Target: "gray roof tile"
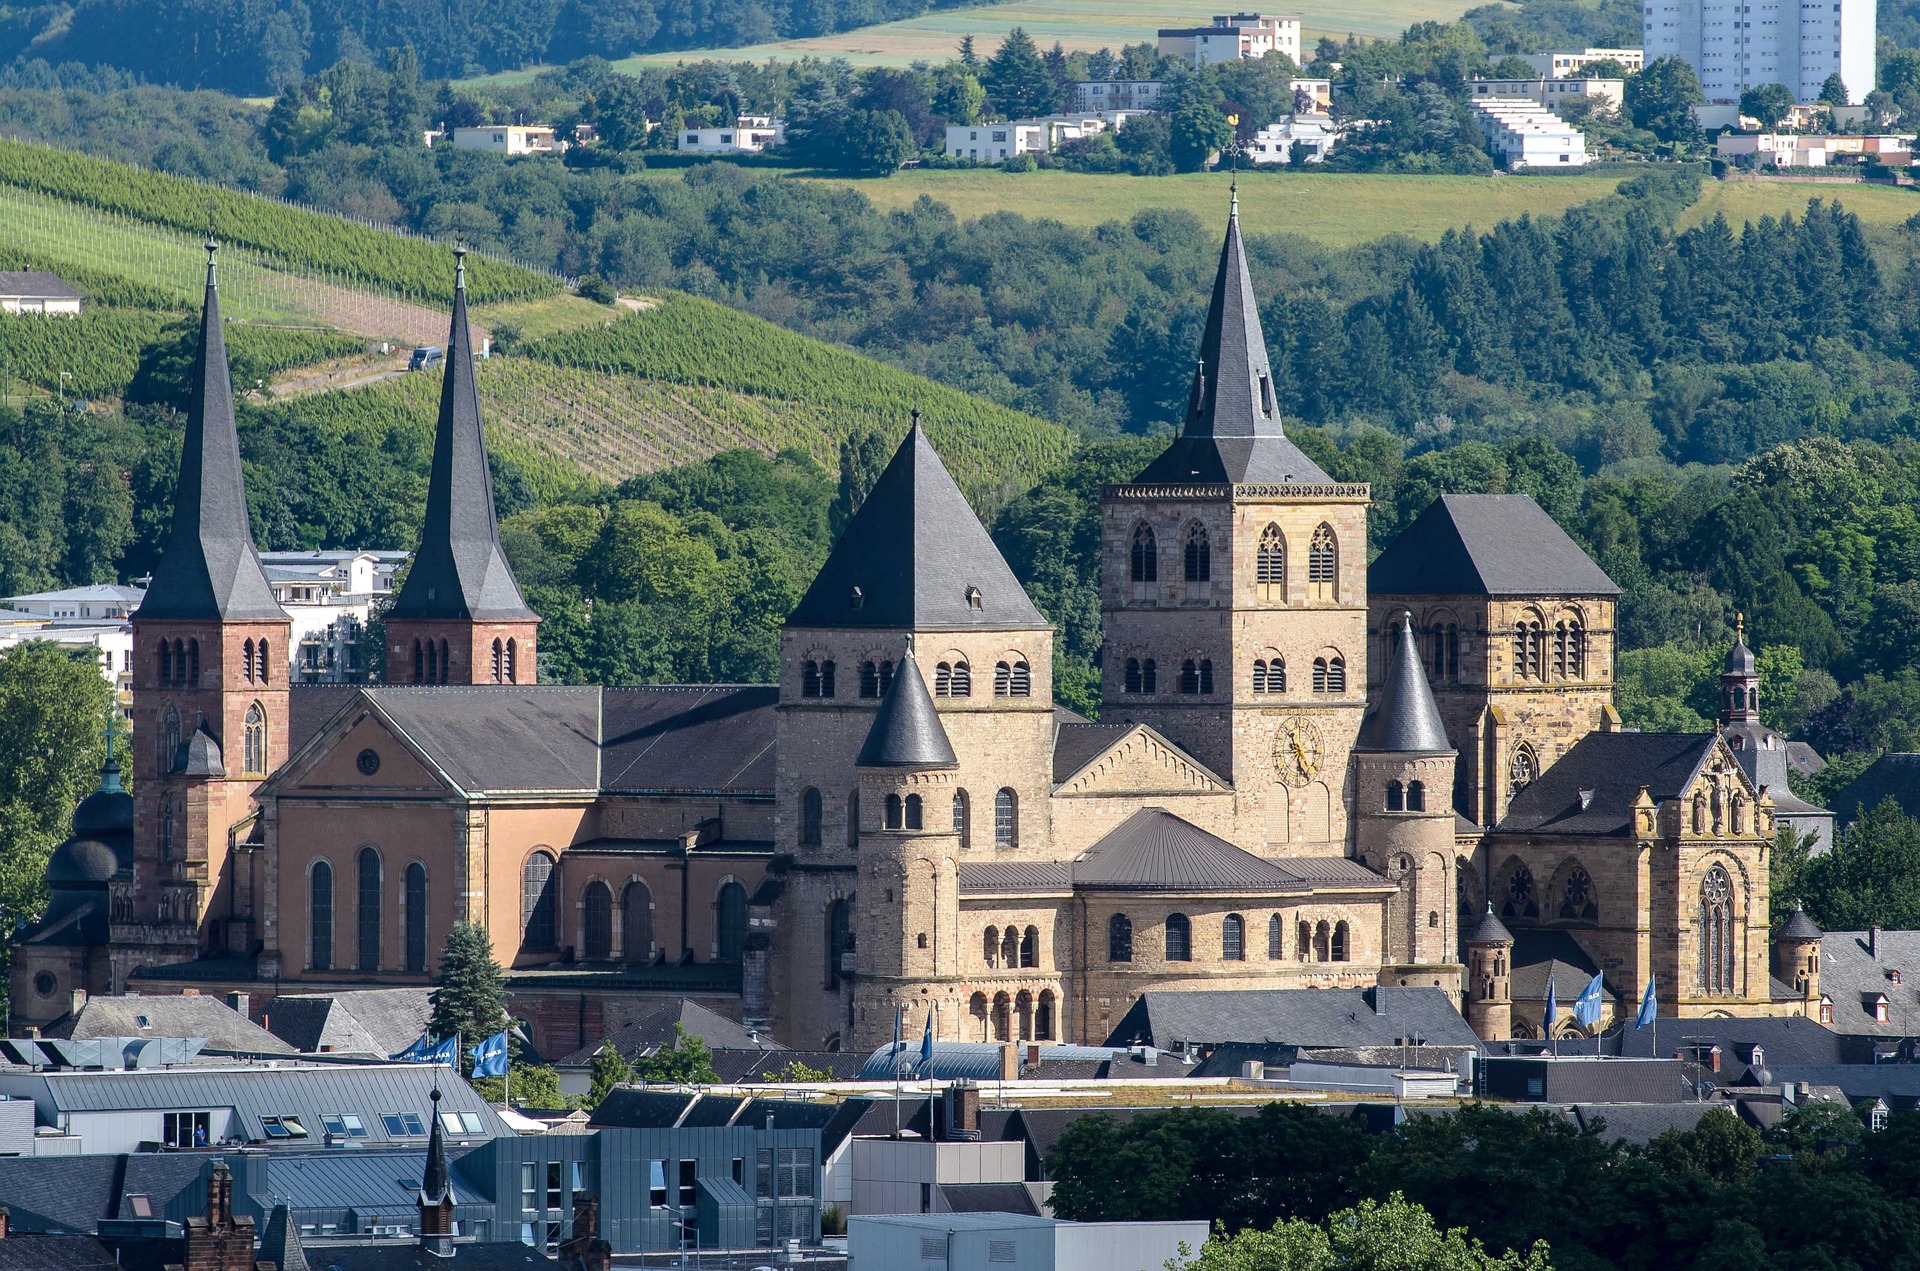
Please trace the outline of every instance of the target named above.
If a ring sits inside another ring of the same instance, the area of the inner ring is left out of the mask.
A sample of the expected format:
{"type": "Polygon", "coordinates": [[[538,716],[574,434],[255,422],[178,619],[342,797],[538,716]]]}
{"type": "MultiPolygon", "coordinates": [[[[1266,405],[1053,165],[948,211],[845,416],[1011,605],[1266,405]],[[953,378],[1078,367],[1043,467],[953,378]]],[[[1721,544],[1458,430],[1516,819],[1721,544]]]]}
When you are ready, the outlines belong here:
{"type": "Polygon", "coordinates": [[[1381,691],[1362,723],[1356,748],[1365,751],[1401,753],[1434,753],[1452,750],[1418,650],[1409,615],[1403,613],[1381,691]]]}
{"type": "Polygon", "coordinates": [[[1126,736],[1136,725],[1124,722],[1079,722],[1060,722],[1056,729],[1053,763],[1053,779],[1056,784],[1064,783],[1126,736]]]}
{"type": "Polygon", "coordinates": [[[1495,828],[1497,834],[1546,832],[1575,835],[1622,835],[1631,831],[1631,806],[1643,784],[1656,802],[1677,796],[1699,767],[1715,743],[1715,734],[1643,733],[1588,733],[1535,780],[1512,798],[1507,814],[1495,828]]]}
{"type": "Polygon", "coordinates": [[[191,1037],[207,1039],[207,1051],[228,1051],[247,1054],[291,1055],[296,1049],[213,996],[135,995],[91,997],[77,1013],[47,1035],[80,1040],[108,1037],[191,1037]]]}
{"type": "Polygon", "coordinates": [[[1824,933],[1801,908],[1797,907],[1793,914],[1777,935],[1775,939],[1801,940],[1821,938],[1824,933]]]}
{"type": "Polygon", "coordinates": [[[1883,929],[1876,931],[1825,931],[1820,942],[1821,989],[1833,1002],[1833,1031],[1840,1034],[1906,1037],[1913,1034],[1915,1022],[1920,1016],[1920,931],[1883,929]],[[1889,998],[1889,1022],[1876,1022],[1871,1004],[1873,997],[1883,993],[1889,998]],[[1901,981],[1897,986],[1890,977],[1897,972],[1901,981]]]}
{"type": "Polygon", "coordinates": [[[693,685],[608,688],[602,691],[603,787],[611,791],[722,790],[730,792],[772,791],[774,784],[774,737],[778,691],[774,686],[693,685]]]}
{"type": "Polygon", "coordinates": [[[553,686],[380,686],[363,689],[375,706],[461,789],[470,792],[525,790],[597,790],[599,786],[599,689],[553,686]]]}
{"type": "Polygon", "coordinates": [[[1362,989],[1310,988],[1305,989],[1150,991],[1143,994],[1109,1033],[1109,1045],[1149,1044],[1165,1048],[1176,1042],[1205,1046],[1229,1042],[1274,1042],[1309,1048],[1392,1045],[1408,1035],[1419,1034],[1431,1045],[1480,1045],[1447,993],[1433,988],[1374,987],[1362,989]]]}
{"type": "Polygon", "coordinates": [[[909,652],[900,665],[876,713],[855,764],[861,767],[913,768],[949,768],[957,766],[956,756],[913,657],[909,652]]]}
{"type": "Polygon", "coordinates": [[[38,271],[0,271],[0,296],[47,299],[79,299],[82,293],[55,274],[38,271]]]}
{"type": "Polygon", "coordinates": [[[284,994],[274,999],[268,1018],[273,1033],[301,1051],[312,1052],[324,1049],[337,1053],[372,1054],[384,1059],[414,1043],[427,1028],[432,990],[423,987],[349,990],[326,994],[284,994]]]}
{"type": "Polygon", "coordinates": [[[1490,902],[1486,912],[1464,937],[1467,943],[1494,943],[1499,942],[1512,943],[1513,937],[1511,933],[1493,912],[1490,902]]]}
{"type": "Polygon", "coordinates": [[[1429,507],[1377,557],[1368,570],[1368,591],[1375,596],[1441,595],[1616,596],[1620,589],[1605,573],[1528,494],[1491,495],[1446,494],[1429,507]]]}

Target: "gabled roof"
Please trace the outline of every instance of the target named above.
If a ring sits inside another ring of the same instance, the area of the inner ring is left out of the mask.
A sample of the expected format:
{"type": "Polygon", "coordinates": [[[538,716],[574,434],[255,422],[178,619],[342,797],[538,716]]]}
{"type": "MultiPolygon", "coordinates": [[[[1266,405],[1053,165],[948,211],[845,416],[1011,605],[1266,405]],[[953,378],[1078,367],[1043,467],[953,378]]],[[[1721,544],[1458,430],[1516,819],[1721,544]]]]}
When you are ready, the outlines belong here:
{"type": "Polygon", "coordinates": [[[192,1189],[204,1200],[205,1190],[201,1179],[205,1155],[144,1153],[127,1155],[33,1156],[0,1158],[0,1205],[8,1210],[12,1231],[95,1233],[100,1220],[125,1216],[125,1197],[128,1193],[149,1195],[156,1215],[181,1193],[192,1189]]]}
{"type": "Polygon", "coordinates": [[[1833,1000],[1832,1030],[1838,1034],[1911,1036],[1919,997],[1914,986],[1920,983],[1920,931],[1883,929],[1876,931],[1826,931],[1820,942],[1820,985],[1823,994],[1833,1000]],[[1888,1023],[1878,1023],[1868,1002],[1878,994],[1887,994],[1893,1006],[1888,1023]],[[1898,974],[1902,983],[1894,985],[1893,975],[1898,974]]]}
{"type": "Polygon", "coordinates": [[[1295,893],[1310,891],[1316,882],[1329,885],[1391,886],[1386,881],[1356,862],[1342,860],[1338,865],[1327,859],[1271,860],[1261,858],[1161,808],[1146,808],[1136,812],[1071,863],[1074,887],[1106,891],[1295,893]]]}
{"type": "Polygon", "coordinates": [[[1236,191],[1220,257],[1182,434],[1133,481],[1137,484],[1326,483],[1332,479],[1284,436],[1262,329],[1238,219],[1236,191]]]}
{"type": "Polygon", "coordinates": [[[271,1033],[303,1052],[326,1051],[345,1054],[367,1054],[385,1058],[406,1049],[427,1029],[432,989],[400,987],[382,989],[348,990],[318,994],[283,994],[275,998],[268,1017],[271,1033]]]}
{"type": "Polygon", "coordinates": [[[289,1206],[283,1203],[274,1206],[260,1242],[257,1261],[273,1263],[277,1271],[308,1271],[308,1265],[298,1232],[298,1225],[292,1221],[289,1206]]]}
{"type": "Polygon", "coordinates": [[[787,620],[788,627],[834,628],[1032,630],[1048,625],[1027,596],[930,443],[917,417],[907,436],[840,537],[803,599],[787,620]],[[969,598],[977,588],[978,606],[969,598]]]}
{"type": "Polygon", "coordinates": [[[211,243],[201,330],[193,368],[170,535],[135,618],[180,619],[286,621],[262,570],[251,535],[211,243]]]}
{"type": "Polygon", "coordinates": [[[0,296],[47,299],[79,299],[82,293],[55,274],[38,271],[0,271],[0,296]]]}
{"type": "Polygon", "coordinates": [[[1094,760],[1109,750],[1137,726],[1123,722],[1058,722],[1056,728],[1053,761],[1053,780],[1056,785],[1066,782],[1094,760]]]}
{"type": "Polygon", "coordinates": [[[562,1066],[589,1065],[603,1045],[609,1045],[630,1064],[664,1046],[671,1047],[676,1041],[676,1024],[712,1048],[746,1051],[784,1051],[770,1040],[759,1039],[740,1024],[688,999],[683,998],[644,1006],[639,1018],[603,1038],[554,1062],[562,1066]]]}
{"type": "Polygon", "coordinates": [[[191,1037],[207,1039],[206,1051],[226,1051],[238,1054],[291,1055],[295,1048],[216,998],[204,996],[91,996],[76,1015],[47,1030],[48,1036],[79,1040],[107,1037],[191,1037]]]}
{"type": "Polygon", "coordinates": [[[1167,1048],[1177,1042],[1204,1047],[1226,1042],[1275,1042],[1310,1048],[1394,1045],[1406,1036],[1423,1035],[1428,1045],[1480,1045],[1447,993],[1431,987],[1372,987],[1361,989],[1316,988],[1296,989],[1149,991],[1142,995],[1110,1031],[1109,1045],[1147,1044],[1167,1048]]]}
{"type": "Polygon", "coordinates": [[[602,788],[611,791],[684,791],[771,792],[774,786],[774,746],[778,689],[770,685],[666,685],[602,689],[602,788]]]}
{"type": "Polygon", "coordinates": [[[1411,615],[1403,613],[1379,696],[1361,724],[1356,750],[1398,753],[1438,753],[1452,750],[1423,665],[1411,625],[1411,615]]]}
{"type": "MultiPolygon", "coordinates": [[[[1511,962],[1510,992],[1513,999],[1521,1001],[1544,1001],[1549,983],[1553,983],[1560,1019],[1565,1020],[1578,994],[1600,969],[1570,932],[1556,929],[1524,929],[1514,935],[1511,962]]],[[[1603,988],[1617,997],[1620,993],[1603,979],[1603,988]]]]}
{"type": "Polygon", "coordinates": [[[360,690],[378,714],[457,789],[469,793],[497,791],[597,791],[599,784],[599,689],[552,686],[407,686],[377,685],[360,690]]]}
{"type": "Polygon", "coordinates": [[[483,432],[468,319],[463,254],[459,253],[451,323],[422,536],[405,584],[389,616],[398,619],[468,619],[502,622],[538,621],[527,606],[499,544],[491,477],[483,432]]]}
{"type": "Polygon", "coordinates": [[[1375,559],[1368,572],[1368,591],[1374,596],[1427,595],[1616,596],[1620,588],[1528,494],[1480,495],[1446,494],[1434,502],[1375,559]]]}
{"type": "Polygon", "coordinates": [[[953,768],[958,761],[910,650],[902,661],[876,713],[856,761],[856,766],[895,768],[953,768]]]}
{"type": "Polygon", "coordinates": [[[1625,835],[1632,829],[1631,806],[1643,784],[1656,802],[1679,796],[1718,742],[1715,733],[1595,733],[1585,736],[1511,800],[1507,814],[1494,829],[1495,834],[1543,832],[1584,835],[1625,835]]]}

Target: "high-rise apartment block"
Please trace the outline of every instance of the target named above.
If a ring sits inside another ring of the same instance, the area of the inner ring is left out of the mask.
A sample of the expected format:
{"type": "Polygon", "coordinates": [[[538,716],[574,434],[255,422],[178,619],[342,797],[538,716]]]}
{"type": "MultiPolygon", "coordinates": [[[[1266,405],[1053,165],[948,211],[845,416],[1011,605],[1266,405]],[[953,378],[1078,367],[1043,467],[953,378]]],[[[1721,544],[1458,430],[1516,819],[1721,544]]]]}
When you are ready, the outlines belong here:
{"type": "Polygon", "coordinates": [[[1849,103],[1859,104],[1875,86],[1876,11],[1873,0],[1782,0],[1772,3],[1747,3],[1743,0],[1651,0],[1643,5],[1643,41],[1646,61],[1674,55],[1693,65],[1709,103],[1735,104],[1745,89],[1778,82],[1793,90],[1797,102],[1814,102],[1828,76],[1838,72],[1846,86],[1849,103]]]}

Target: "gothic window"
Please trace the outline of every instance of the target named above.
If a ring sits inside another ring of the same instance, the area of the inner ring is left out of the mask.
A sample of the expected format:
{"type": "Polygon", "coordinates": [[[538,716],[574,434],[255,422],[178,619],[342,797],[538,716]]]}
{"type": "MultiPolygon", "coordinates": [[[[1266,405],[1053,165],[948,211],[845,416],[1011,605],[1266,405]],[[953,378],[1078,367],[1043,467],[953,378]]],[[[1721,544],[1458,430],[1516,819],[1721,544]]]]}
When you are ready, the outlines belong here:
{"type": "Polygon", "coordinates": [[[855,947],[851,925],[852,905],[848,899],[837,899],[828,906],[826,947],[828,956],[827,985],[828,989],[838,989],[841,985],[843,955],[855,947]]]}
{"type": "Polygon", "coordinates": [[[517,683],[517,641],[513,637],[506,640],[504,681],[510,683],[517,683]]]}
{"type": "Polygon", "coordinates": [[[159,854],[162,861],[171,859],[174,843],[174,833],[175,807],[172,797],[168,796],[162,803],[160,814],[159,831],[159,854]]]}
{"type": "Polygon", "coordinates": [[[1408,782],[1406,797],[1406,810],[1412,812],[1425,812],[1424,783],[1417,780],[1408,782]]]}
{"type": "Polygon", "coordinates": [[[1190,922],[1185,915],[1176,913],[1168,916],[1165,925],[1165,961],[1192,961],[1190,922]]]}
{"type": "Polygon", "coordinates": [[[1396,812],[1405,810],[1405,798],[1404,789],[1401,782],[1397,780],[1391,780],[1386,784],[1385,799],[1385,811],[1396,812]]]}
{"type": "Polygon", "coordinates": [[[884,827],[889,830],[898,830],[904,828],[904,804],[900,795],[890,793],[885,797],[884,808],[884,827]]]}
{"type": "Polygon", "coordinates": [[[821,843],[822,821],[822,796],[817,788],[809,787],[802,794],[799,841],[802,846],[817,846],[821,843]]]}
{"type": "Polygon", "coordinates": [[[264,774],[267,769],[267,729],[265,712],[258,702],[249,706],[244,718],[243,735],[243,760],[247,774],[264,774]]]}
{"type": "Polygon", "coordinates": [[[1197,663],[1191,658],[1183,662],[1178,680],[1178,691],[1184,695],[1194,695],[1200,693],[1200,677],[1197,663]]]}
{"type": "Polygon", "coordinates": [[[1558,916],[1564,920],[1587,922],[1597,922],[1598,912],[1592,879],[1584,868],[1577,865],[1568,873],[1558,916]]]}
{"type": "Polygon", "coordinates": [[[1515,746],[1509,760],[1509,793],[1516,795],[1536,780],[1539,774],[1539,765],[1533,749],[1524,741],[1515,746]]]}
{"type": "Polygon", "coordinates": [[[1516,866],[1508,878],[1500,913],[1503,918],[1537,918],[1540,912],[1534,894],[1534,884],[1532,874],[1524,865],[1516,866]]]}
{"type": "Polygon", "coordinates": [[[159,771],[163,774],[175,771],[179,763],[179,751],[181,743],[181,722],[177,711],[170,706],[165,714],[159,759],[159,771]]]}
{"type": "Polygon", "coordinates": [[[1038,946],[1039,934],[1036,926],[1028,925],[1022,933],[1019,948],[1019,966],[1023,969],[1038,968],[1038,946]]]}
{"type": "Polygon", "coordinates": [[[1213,667],[1210,659],[1202,659],[1199,668],[1199,694],[1204,695],[1210,695],[1214,692],[1213,677],[1213,667]]]}
{"type": "Polygon", "coordinates": [[[310,874],[310,969],[324,971],[332,969],[333,929],[333,878],[330,864],[324,860],[314,862],[310,874]]]}
{"type": "Polygon", "coordinates": [[[408,864],[404,877],[405,966],[407,971],[414,973],[425,973],[427,966],[428,950],[427,883],[425,866],[418,862],[408,864]]]}
{"type": "Polygon", "coordinates": [[[1116,963],[1131,963],[1133,955],[1133,930],[1130,918],[1121,912],[1110,916],[1108,927],[1109,943],[1109,961],[1116,963]]]}
{"type": "Polygon", "coordinates": [[[1284,955],[1284,928],[1279,914],[1270,915],[1268,927],[1268,960],[1273,961],[1282,960],[1284,955]]]}
{"type": "Polygon", "coordinates": [[[1002,848],[1014,848],[1018,841],[1018,818],[1017,795],[1011,788],[1002,788],[997,792],[995,800],[995,846],[1002,848]]]}
{"type": "Polygon", "coordinates": [[[188,669],[187,676],[189,686],[197,687],[200,683],[200,653],[197,639],[190,639],[187,643],[188,669]]]}
{"type": "Polygon", "coordinates": [[[990,925],[985,928],[983,935],[983,956],[986,966],[990,969],[997,969],[999,965],[999,930],[995,925],[990,925]]]}
{"type": "Polygon", "coordinates": [[[967,792],[963,789],[955,792],[952,808],[952,829],[961,850],[969,850],[971,845],[970,802],[967,792]]]}
{"type": "Polygon", "coordinates": [[[522,909],[523,943],[530,949],[543,950],[555,948],[557,942],[556,917],[557,903],[553,878],[554,858],[544,852],[533,852],[523,865],[522,909]]]}
{"type": "Polygon", "coordinates": [[[1333,930],[1331,944],[1331,960],[1335,962],[1345,962],[1350,960],[1351,940],[1349,924],[1343,920],[1336,923],[1333,930]]]}
{"type": "Polygon", "coordinates": [[[1296,932],[1296,960],[1303,963],[1310,961],[1312,954],[1312,928],[1308,922],[1302,920],[1297,923],[1296,932]]]}
{"type": "Polygon", "coordinates": [[[747,930],[747,894],[743,885],[737,881],[728,881],[719,890],[715,906],[717,958],[724,963],[738,963],[742,961],[745,949],[747,930]]]}
{"type": "Polygon", "coordinates": [[[904,801],[904,828],[908,830],[919,830],[924,828],[923,800],[919,794],[908,794],[904,801]]]}
{"type": "Polygon", "coordinates": [[[1323,600],[1337,599],[1338,549],[1336,537],[1330,525],[1324,522],[1315,529],[1309,544],[1308,579],[1312,598],[1323,600]]]}
{"type": "Polygon", "coordinates": [[[249,683],[254,682],[254,641],[250,638],[244,641],[242,650],[243,654],[243,677],[249,683]]]}
{"type": "Polygon", "coordinates": [[[811,699],[821,697],[821,682],[818,662],[808,659],[802,665],[802,697],[811,699]]]}
{"type": "Polygon", "coordinates": [[[1130,554],[1130,577],[1133,582],[1157,582],[1157,546],[1155,534],[1149,525],[1141,524],[1136,529],[1132,538],[1130,554]]]}
{"type": "Polygon", "coordinates": [[[369,845],[358,853],[357,944],[359,970],[370,972],[379,970],[381,958],[381,936],[382,868],[379,852],[369,845]]]}
{"type": "Polygon", "coordinates": [[[1269,524],[1263,531],[1259,540],[1256,559],[1256,582],[1259,598],[1268,601],[1285,601],[1285,548],[1284,539],[1277,524],[1269,524]]]}
{"type": "Polygon", "coordinates": [[[1186,538],[1184,552],[1184,579],[1188,582],[1200,582],[1211,581],[1211,557],[1209,536],[1205,526],[1196,523],[1189,528],[1186,538]]]}
{"type": "Polygon", "coordinates": [[[859,674],[859,696],[863,699],[873,699],[880,696],[878,664],[872,660],[862,661],[859,674]]]}
{"type": "Polygon", "coordinates": [[[611,957],[612,930],[612,899],[610,890],[606,884],[597,880],[589,883],[582,896],[582,956],[588,961],[605,961],[611,957]]]}
{"type": "Polygon", "coordinates": [[[1432,678],[1441,681],[1452,681],[1458,678],[1458,663],[1459,641],[1457,623],[1435,624],[1432,633],[1432,678]]]}
{"type": "Polygon", "coordinates": [[[1701,885],[1699,913],[1699,948],[1698,955],[1700,988],[1710,995],[1727,996],[1735,993],[1735,933],[1733,919],[1733,886],[1724,868],[1716,863],[1707,873],[1701,885]]]}
{"type": "Polygon", "coordinates": [[[504,674],[504,645],[502,639],[496,638],[492,641],[491,650],[491,674],[493,682],[498,683],[503,682],[504,674]]]}
{"type": "Polygon", "coordinates": [[[1245,936],[1245,920],[1240,914],[1229,914],[1222,921],[1222,959],[1229,961],[1246,961],[1245,936]]]}

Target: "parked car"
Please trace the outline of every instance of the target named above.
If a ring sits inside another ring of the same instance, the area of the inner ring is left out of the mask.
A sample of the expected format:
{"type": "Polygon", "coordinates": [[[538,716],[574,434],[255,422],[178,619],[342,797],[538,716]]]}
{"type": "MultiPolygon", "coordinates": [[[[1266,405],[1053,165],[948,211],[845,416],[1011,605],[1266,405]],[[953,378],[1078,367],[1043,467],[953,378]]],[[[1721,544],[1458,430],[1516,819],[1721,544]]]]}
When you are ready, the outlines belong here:
{"type": "Polygon", "coordinates": [[[444,350],[435,346],[421,346],[414,349],[410,358],[407,369],[411,371],[430,369],[444,364],[444,350]]]}

